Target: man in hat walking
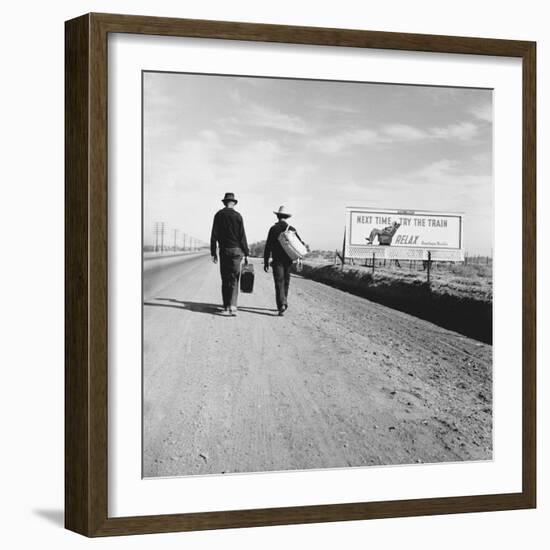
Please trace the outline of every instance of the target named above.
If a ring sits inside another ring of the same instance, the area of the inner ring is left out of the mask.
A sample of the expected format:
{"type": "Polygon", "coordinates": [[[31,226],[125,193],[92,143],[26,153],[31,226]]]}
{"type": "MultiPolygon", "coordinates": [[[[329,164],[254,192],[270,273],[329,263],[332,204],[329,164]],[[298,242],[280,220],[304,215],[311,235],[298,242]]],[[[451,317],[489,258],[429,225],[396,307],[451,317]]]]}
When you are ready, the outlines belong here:
{"type": "Polygon", "coordinates": [[[276,300],[277,307],[279,316],[283,316],[288,307],[288,294],[292,261],[287,255],[279,241],[279,235],[288,229],[295,232],[299,240],[305,245],[297,233],[295,228],[289,225],[286,220],[292,216],[283,205],[278,210],[273,212],[277,217],[278,220],[269,230],[264,251],[264,271],[269,272],[269,263],[270,255],[272,258],[272,266],[276,300]]]}
{"type": "Polygon", "coordinates": [[[226,193],[222,201],[225,207],[217,212],[214,217],[210,242],[212,261],[218,264],[217,244],[219,248],[219,259],[222,284],[223,315],[237,316],[238,285],[239,281],[241,261],[244,255],[245,263],[248,263],[249,250],[242,217],[235,209],[237,201],[233,193],[226,193]]]}

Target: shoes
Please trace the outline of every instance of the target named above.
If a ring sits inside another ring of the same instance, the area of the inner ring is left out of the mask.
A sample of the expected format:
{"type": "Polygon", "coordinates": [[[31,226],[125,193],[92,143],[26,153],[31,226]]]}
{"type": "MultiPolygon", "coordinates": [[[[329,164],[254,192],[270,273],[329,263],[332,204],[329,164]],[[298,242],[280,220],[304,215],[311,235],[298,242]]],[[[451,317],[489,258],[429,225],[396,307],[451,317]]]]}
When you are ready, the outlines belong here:
{"type": "Polygon", "coordinates": [[[237,316],[237,307],[235,306],[230,306],[230,315],[233,316],[237,316]]]}
{"type": "Polygon", "coordinates": [[[223,316],[230,316],[231,314],[230,309],[228,308],[224,308],[224,309],[220,311],[220,315],[223,316]]]}
{"type": "Polygon", "coordinates": [[[284,316],[285,311],[288,309],[288,305],[284,303],[278,311],[278,316],[284,316]]]}

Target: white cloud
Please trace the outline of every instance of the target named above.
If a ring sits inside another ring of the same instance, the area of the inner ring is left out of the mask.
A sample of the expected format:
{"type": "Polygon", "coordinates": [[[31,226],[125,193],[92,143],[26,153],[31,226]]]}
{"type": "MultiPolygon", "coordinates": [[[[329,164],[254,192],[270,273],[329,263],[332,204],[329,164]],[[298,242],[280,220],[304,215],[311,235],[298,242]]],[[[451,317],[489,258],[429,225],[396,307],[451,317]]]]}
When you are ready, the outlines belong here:
{"type": "Polygon", "coordinates": [[[460,122],[462,123],[452,124],[448,126],[439,128],[432,128],[429,132],[431,136],[437,139],[443,139],[450,140],[454,139],[462,141],[472,140],[478,133],[479,129],[477,125],[471,122],[460,122]]]}
{"type": "Polygon", "coordinates": [[[487,122],[492,122],[493,118],[493,114],[492,103],[482,103],[484,104],[477,105],[471,108],[470,113],[478,119],[487,122]]]}
{"type": "Polygon", "coordinates": [[[212,149],[219,149],[224,148],[220,138],[219,134],[212,130],[206,129],[199,132],[198,135],[203,144],[208,147],[212,149]]]}
{"type": "Polygon", "coordinates": [[[383,132],[385,135],[398,141],[413,141],[426,139],[429,135],[424,131],[409,125],[401,124],[391,124],[383,127],[383,132]]]}
{"type": "Polygon", "coordinates": [[[224,133],[230,136],[235,137],[244,137],[246,134],[241,130],[235,127],[228,126],[224,128],[224,133]]]}
{"type": "Polygon", "coordinates": [[[374,144],[380,142],[380,138],[376,131],[368,129],[357,129],[323,137],[311,142],[311,147],[325,153],[339,153],[351,147],[374,144]]]}
{"type": "Polygon", "coordinates": [[[278,142],[271,140],[258,140],[260,141],[250,142],[243,146],[232,150],[230,155],[227,155],[225,159],[225,169],[229,169],[229,175],[237,181],[242,177],[244,172],[249,172],[252,166],[252,171],[256,173],[256,178],[263,177],[262,171],[270,169],[274,163],[279,162],[284,153],[278,142]]]}
{"type": "Polygon", "coordinates": [[[242,104],[242,97],[240,92],[238,89],[234,88],[235,89],[230,90],[228,94],[229,98],[234,102],[238,104],[242,104]]]}
{"type": "Polygon", "coordinates": [[[471,122],[466,121],[460,123],[452,124],[445,127],[433,127],[426,130],[405,124],[390,124],[382,126],[379,130],[369,129],[362,129],[350,130],[319,138],[311,142],[310,146],[315,149],[328,154],[340,153],[357,146],[414,142],[427,142],[441,140],[466,142],[477,136],[479,129],[477,125],[471,122]]]}
{"type": "Polygon", "coordinates": [[[334,103],[319,103],[314,106],[316,109],[346,114],[364,114],[364,110],[360,110],[345,105],[334,103]]]}
{"type": "Polygon", "coordinates": [[[465,141],[473,139],[478,133],[479,127],[471,121],[464,121],[462,122],[453,124],[443,127],[432,127],[425,130],[408,125],[402,124],[397,124],[387,125],[382,128],[383,135],[380,142],[390,142],[395,141],[402,142],[432,140],[454,140],[465,141]]]}
{"type": "Polygon", "coordinates": [[[238,113],[238,117],[233,117],[230,119],[233,123],[237,121],[241,124],[245,125],[265,128],[295,134],[303,135],[308,134],[310,130],[304,120],[297,116],[288,114],[255,104],[251,104],[246,110],[238,113]]]}
{"type": "Polygon", "coordinates": [[[268,87],[271,83],[271,79],[259,77],[239,77],[239,84],[246,84],[254,88],[259,88],[263,86],[268,87]]]}
{"type": "MultiPolygon", "coordinates": [[[[452,207],[459,210],[466,210],[466,202],[484,208],[492,192],[492,179],[490,174],[470,172],[471,164],[447,159],[440,159],[409,173],[394,177],[382,179],[375,184],[378,189],[384,189],[393,194],[399,193],[405,202],[412,203],[420,196],[422,196],[422,201],[430,205],[425,209],[436,208],[447,208],[452,207]],[[481,194],[485,199],[472,201],[472,194],[481,194]]],[[[411,208],[417,206],[412,204],[411,208]]]]}

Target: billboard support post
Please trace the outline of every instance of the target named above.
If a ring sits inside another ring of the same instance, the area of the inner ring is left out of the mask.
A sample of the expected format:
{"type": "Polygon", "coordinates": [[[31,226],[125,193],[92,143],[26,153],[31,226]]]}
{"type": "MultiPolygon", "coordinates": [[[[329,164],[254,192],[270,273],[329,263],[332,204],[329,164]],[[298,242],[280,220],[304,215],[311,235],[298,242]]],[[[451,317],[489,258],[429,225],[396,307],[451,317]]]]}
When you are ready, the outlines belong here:
{"type": "Polygon", "coordinates": [[[346,238],[346,227],[344,230],[343,244],[342,247],[342,254],[341,259],[342,265],[342,269],[344,268],[345,260],[345,256],[346,238]]]}
{"type": "Polygon", "coordinates": [[[430,272],[432,260],[431,259],[431,251],[428,251],[427,270],[427,282],[429,285],[430,281],[430,272]]]}
{"type": "Polygon", "coordinates": [[[375,267],[375,252],[373,252],[372,257],[372,272],[374,275],[375,267]]]}

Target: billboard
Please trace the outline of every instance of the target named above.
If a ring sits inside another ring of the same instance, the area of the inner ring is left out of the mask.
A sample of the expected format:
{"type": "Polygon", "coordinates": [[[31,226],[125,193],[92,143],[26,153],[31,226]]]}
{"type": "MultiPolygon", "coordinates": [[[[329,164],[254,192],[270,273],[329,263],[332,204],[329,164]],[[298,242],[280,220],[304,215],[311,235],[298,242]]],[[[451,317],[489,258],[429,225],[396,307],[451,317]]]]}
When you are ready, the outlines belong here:
{"type": "Polygon", "coordinates": [[[346,233],[344,255],[348,258],[367,258],[373,256],[392,259],[427,259],[429,250],[431,259],[438,260],[462,261],[464,257],[463,234],[463,214],[457,213],[359,207],[346,207],[346,233]]]}

